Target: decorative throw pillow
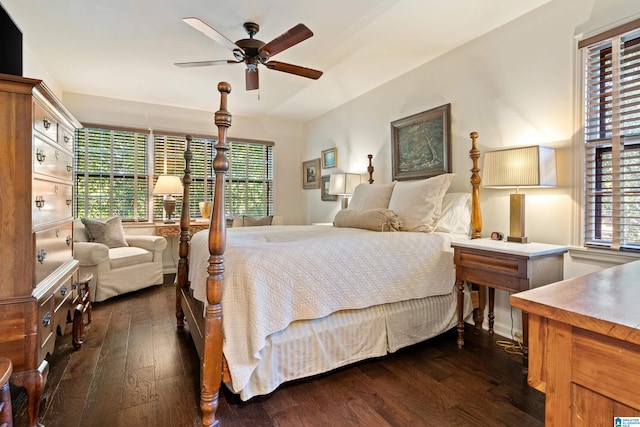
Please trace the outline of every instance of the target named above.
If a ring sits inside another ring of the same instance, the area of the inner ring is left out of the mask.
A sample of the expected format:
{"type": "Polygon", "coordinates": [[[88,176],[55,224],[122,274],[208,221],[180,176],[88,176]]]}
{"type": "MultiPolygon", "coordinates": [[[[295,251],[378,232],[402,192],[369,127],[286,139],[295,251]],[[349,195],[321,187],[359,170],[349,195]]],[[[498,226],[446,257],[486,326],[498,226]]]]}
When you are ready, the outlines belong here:
{"type": "Polygon", "coordinates": [[[437,222],[441,214],[442,200],[453,179],[456,174],[442,174],[431,178],[415,181],[398,181],[394,187],[389,204],[389,208],[397,213],[403,224],[401,231],[431,232],[435,230],[437,222]]]}
{"type": "Polygon", "coordinates": [[[397,214],[389,209],[377,208],[362,211],[347,209],[339,210],[334,219],[334,226],[339,227],[344,227],[359,228],[374,231],[400,231],[401,224],[397,214]]]}
{"type": "Polygon", "coordinates": [[[438,221],[435,232],[444,232],[460,234],[469,234],[471,218],[471,194],[462,192],[454,192],[450,193],[446,193],[443,198],[442,205],[441,215],[438,221]]]}
{"type": "Polygon", "coordinates": [[[92,219],[82,218],[81,220],[84,225],[88,235],[89,241],[94,242],[102,243],[106,245],[110,248],[123,247],[129,246],[125,238],[124,232],[120,218],[118,216],[105,219],[92,219]]]}
{"type": "Polygon", "coordinates": [[[371,209],[382,208],[387,209],[392,192],[395,183],[385,184],[370,184],[362,183],[355,187],[354,193],[348,205],[348,209],[365,211],[371,209]]]}
{"type": "Polygon", "coordinates": [[[242,218],[244,227],[259,226],[270,226],[274,217],[271,215],[269,216],[259,216],[261,217],[253,216],[243,216],[242,218]]]}

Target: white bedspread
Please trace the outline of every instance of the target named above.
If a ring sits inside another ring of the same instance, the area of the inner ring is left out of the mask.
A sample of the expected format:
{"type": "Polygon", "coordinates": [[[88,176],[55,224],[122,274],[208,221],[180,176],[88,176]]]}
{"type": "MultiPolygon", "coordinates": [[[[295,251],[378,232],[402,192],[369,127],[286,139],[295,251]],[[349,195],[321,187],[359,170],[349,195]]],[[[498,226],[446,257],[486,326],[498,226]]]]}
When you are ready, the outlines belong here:
{"type": "MultiPolygon", "coordinates": [[[[248,381],[259,360],[259,353],[265,344],[266,337],[285,328],[294,320],[320,318],[339,310],[369,307],[375,305],[450,293],[455,279],[450,235],[442,233],[376,232],[358,229],[323,226],[270,226],[229,229],[225,258],[225,282],[222,300],[225,332],[224,351],[230,370],[234,389],[241,390],[248,381]]],[[[207,231],[194,234],[191,243],[189,278],[196,298],[206,302],[205,288],[208,260],[207,231]]]]}

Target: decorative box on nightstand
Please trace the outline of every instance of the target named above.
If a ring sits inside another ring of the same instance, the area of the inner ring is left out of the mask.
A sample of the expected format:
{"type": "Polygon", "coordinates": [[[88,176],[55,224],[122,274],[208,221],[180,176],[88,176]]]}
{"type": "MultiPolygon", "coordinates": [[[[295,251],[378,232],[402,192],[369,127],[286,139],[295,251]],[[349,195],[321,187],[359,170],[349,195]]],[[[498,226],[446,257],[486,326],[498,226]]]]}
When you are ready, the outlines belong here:
{"type": "MultiPolygon", "coordinates": [[[[454,250],[454,261],[456,268],[456,281],[460,293],[465,283],[480,286],[480,305],[475,314],[476,327],[482,325],[486,300],[484,288],[488,288],[489,296],[489,332],[493,334],[495,289],[517,292],[562,280],[563,276],[563,254],[569,249],[565,246],[537,243],[518,243],[487,239],[477,239],[451,243],[454,250]]],[[[526,372],[528,364],[528,325],[527,312],[522,312],[523,336],[523,365],[526,372]]],[[[458,322],[458,344],[461,348],[464,343],[464,327],[461,308],[459,303],[458,322]]]]}

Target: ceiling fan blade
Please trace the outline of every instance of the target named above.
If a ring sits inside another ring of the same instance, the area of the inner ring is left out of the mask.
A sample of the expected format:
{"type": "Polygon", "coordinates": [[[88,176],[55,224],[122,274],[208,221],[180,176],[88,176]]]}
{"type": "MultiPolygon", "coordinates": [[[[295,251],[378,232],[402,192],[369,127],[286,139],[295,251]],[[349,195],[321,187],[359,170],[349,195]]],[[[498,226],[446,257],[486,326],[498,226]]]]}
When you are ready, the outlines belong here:
{"type": "Polygon", "coordinates": [[[313,36],[313,32],[303,24],[299,24],[266,44],[258,50],[258,53],[266,58],[271,57],[282,51],[291,47],[313,36]]]}
{"type": "Polygon", "coordinates": [[[280,71],[305,77],[312,79],[317,79],[321,77],[324,72],[308,68],[290,64],[276,61],[270,61],[263,64],[266,66],[266,67],[273,70],[280,71]]]}
{"type": "Polygon", "coordinates": [[[246,91],[255,90],[259,88],[259,81],[258,68],[247,68],[245,69],[246,85],[246,91]]]}
{"type": "Polygon", "coordinates": [[[186,62],[174,63],[176,66],[184,68],[196,67],[221,65],[233,63],[233,64],[238,63],[243,61],[223,60],[213,60],[211,61],[204,61],[186,62]]]}
{"type": "Polygon", "coordinates": [[[210,38],[226,48],[232,51],[236,50],[240,50],[244,55],[244,51],[240,48],[232,41],[227,38],[211,27],[203,21],[198,18],[192,17],[185,17],[183,21],[197,30],[201,32],[210,38]]]}

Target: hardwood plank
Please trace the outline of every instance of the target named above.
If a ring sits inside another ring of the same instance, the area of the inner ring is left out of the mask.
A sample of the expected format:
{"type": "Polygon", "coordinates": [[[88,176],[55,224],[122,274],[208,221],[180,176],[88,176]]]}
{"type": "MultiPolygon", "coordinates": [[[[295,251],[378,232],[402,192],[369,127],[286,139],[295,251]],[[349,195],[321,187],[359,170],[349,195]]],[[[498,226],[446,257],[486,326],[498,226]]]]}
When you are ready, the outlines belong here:
{"type": "MultiPolygon", "coordinates": [[[[465,334],[465,348],[457,349],[455,330],[383,358],[361,362],[318,376],[286,384],[271,394],[243,402],[223,386],[217,415],[223,427],[274,426],[374,425],[379,426],[464,426],[543,425],[545,395],[528,386],[520,371],[521,358],[505,353],[486,331],[475,332],[470,326],[465,334]]],[[[46,400],[41,422],[47,426],[83,427],[104,426],[198,426],[200,421],[199,402],[199,360],[187,328],[175,328],[173,276],[169,276],[166,284],[94,304],[92,327],[82,348],[75,352],[66,336],[50,359],[51,369],[45,392],[46,400]]],[[[15,426],[26,424],[25,393],[13,386],[15,426]]]]}

